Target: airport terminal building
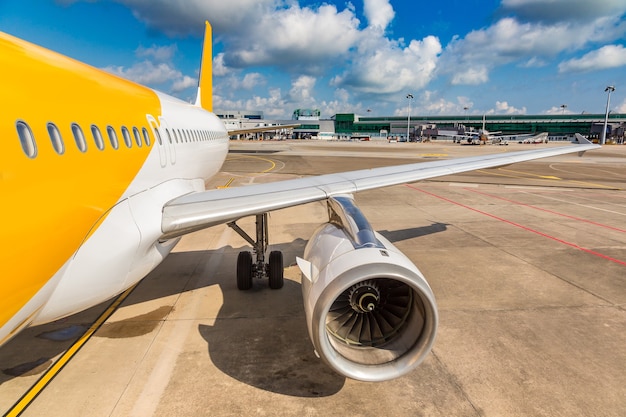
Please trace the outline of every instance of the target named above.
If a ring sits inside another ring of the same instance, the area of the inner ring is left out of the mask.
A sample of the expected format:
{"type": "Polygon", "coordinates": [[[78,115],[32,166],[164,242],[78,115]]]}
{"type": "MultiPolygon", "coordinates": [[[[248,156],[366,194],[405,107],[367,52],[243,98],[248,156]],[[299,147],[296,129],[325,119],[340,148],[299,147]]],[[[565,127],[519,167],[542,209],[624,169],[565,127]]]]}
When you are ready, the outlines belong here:
{"type": "MultiPolygon", "coordinates": [[[[262,135],[266,140],[277,136],[301,139],[358,139],[385,140],[390,137],[407,140],[407,132],[410,140],[418,140],[426,138],[435,139],[441,130],[447,133],[462,132],[481,129],[483,124],[483,115],[424,116],[416,115],[409,118],[405,116],[362,116],[352,113],[336,114],[329,119],[322,119],[319,110],[307,109],[295,109],[291,120],[265,120],[261,112],[240,111],[216,112],[229,126],[244,128],[273,125],[288,124],[298,121],[301,126],[288,132],[278,132],[273,136],[269,134],[262,135]]],[[[605,114],[585,114],[543,115],[489,115],[485,117],[485,127],[488,131],[497,132],[507,135],[548,132],[550,140],[569,140],[576,132],[593,140],[600,138],[605,120],[605,114]]],[[[610,113],[608,117],[606,142],[623,143],[626,130],[626,113],[610,113]]]]}

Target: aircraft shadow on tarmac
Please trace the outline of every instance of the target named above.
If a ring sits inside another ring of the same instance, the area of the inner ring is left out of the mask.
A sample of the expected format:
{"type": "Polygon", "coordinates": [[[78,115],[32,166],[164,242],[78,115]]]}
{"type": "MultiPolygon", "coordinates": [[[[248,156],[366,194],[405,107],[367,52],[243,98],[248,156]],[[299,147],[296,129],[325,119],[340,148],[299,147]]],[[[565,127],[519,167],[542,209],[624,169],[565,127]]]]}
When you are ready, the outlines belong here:
{"type": "Polygon", "coordinates": [[[441,232],[446,231],[448,224],[436,222],[428,226],[418,227],[405,229],[393,230],[394,231],[382,230],[378,232],[391,242],[394,243],[405,240],[407,240],[441,232]]]}
{"type": "MultiPolygon", "coordinates": [[[[213,325],[199,324],[198,333],[206,340],[210,357],[215,366],[226,374],[244,383],[269,391],[293,396],[310,397],[328,396],[338,392],[345,383],[345,378],[335,373],[316,356],[308,335],[303,307],[300,283],[291,277],[299,276],[294,257],[302,255],[306,241],[298,239],[281,245],[271,245],[270,250],[283,250],[286,275],[284,288],[270,291],[266,281],[255,280],[253,288],[244,292],[237,290],[235,276],[236,257],[239,251],[249,249],[228,246],[214,251],[173,252],[165,262],[143,280],[140,291],[134,291],[123,304],[127,305],[136,304],[218,284],[223,295],[223,303],[213,325]],[[231,269],[221,266],[218,272],[206,270],[199,273],[194,272],[198,264],[204,264],[218,252],[222,256],[221,265],[233,265],[231,269]]],[[[108,301],[86,311],[52,323],[27,329],[0,349],[0,384],[14,378],[43,373],[51,364],[54,357],[68,349],[90,326],[90,321],[109,305],[108,301]]],[[[150,332],[172,309],[164,306],[152,312],[118,322],[106,322],[93,337],[123,338],[136,336],[150,332]]],[[[448,225],[441,223],[434,223],[428,226],[379,232],[393,243],[445,231],[448,225]]]]}

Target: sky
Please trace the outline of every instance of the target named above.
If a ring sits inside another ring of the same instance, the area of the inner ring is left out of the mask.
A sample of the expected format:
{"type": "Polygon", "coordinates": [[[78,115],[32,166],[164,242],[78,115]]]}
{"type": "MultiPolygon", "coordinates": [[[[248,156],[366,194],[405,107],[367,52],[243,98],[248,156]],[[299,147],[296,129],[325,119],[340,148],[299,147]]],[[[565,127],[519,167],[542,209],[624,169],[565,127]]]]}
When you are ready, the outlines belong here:
{"type": "Polygon", "coordinates": [[[319,109],[324,119],[339,113],[354,113],[364,116],[398,116],[411,115],[552,114],[604,113],[607,100],[606,86],[613,85],[610,110],[626,114],[626,0],[453,0],[427,1],[405,0],[226,0],[0,0],[0,30],[46,47],[105,70],[191,102],[195,100],[205,19],[213,25],[214,110],[262,110],[266,118],[289,119],[297,108],[319,109]]]}

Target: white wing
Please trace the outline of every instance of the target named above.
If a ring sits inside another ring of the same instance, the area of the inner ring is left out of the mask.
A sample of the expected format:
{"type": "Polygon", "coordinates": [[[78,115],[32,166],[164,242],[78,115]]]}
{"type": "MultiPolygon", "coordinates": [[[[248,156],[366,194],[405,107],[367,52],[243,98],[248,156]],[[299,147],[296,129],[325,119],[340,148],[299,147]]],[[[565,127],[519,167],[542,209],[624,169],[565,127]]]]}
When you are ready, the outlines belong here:
{"type": "Polygon", "coordinates": [[[340,194],[348,194],[370,189],[412,182],[435,177],[493,167],[542,158],[577,152],[581,154],[585,151],[600,148],[577,134],[580,144],[575,145],[509,153],[427,162],[338,173],[235,188],[214,190],[189,194],[172,200],[163,208],[162,229],[165,238],[175,237],[208,227],[238,219],[247,216],[321,200],[340,194]]]}

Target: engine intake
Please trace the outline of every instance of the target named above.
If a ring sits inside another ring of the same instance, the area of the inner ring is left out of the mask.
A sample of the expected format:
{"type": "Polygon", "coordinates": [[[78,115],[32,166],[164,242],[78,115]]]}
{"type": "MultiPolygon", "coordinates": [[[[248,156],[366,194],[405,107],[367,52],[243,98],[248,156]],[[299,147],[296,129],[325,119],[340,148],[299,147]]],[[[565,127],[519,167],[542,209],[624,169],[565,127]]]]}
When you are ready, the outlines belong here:
{"type": "Polygon", "coordinates": [[[320,227],[310,240],[305,250],[304,259],[297,259],[303,274],[302,287],[309,334],[318,355],[333,369],[344,376],[365,381],[381,381],[396,378],[412,370],[424,360],[434,342],[438,320],[436,305],[433,293],[422,274],[412,262],[383,237],[372,230],[350,197],[333,198],[329,204],[331,222],[320,227]],[[355,236],[368,236],[367,241],[356,241],[355,236]],[[347,230],[356,226],[358,230],[347,230]]]}

